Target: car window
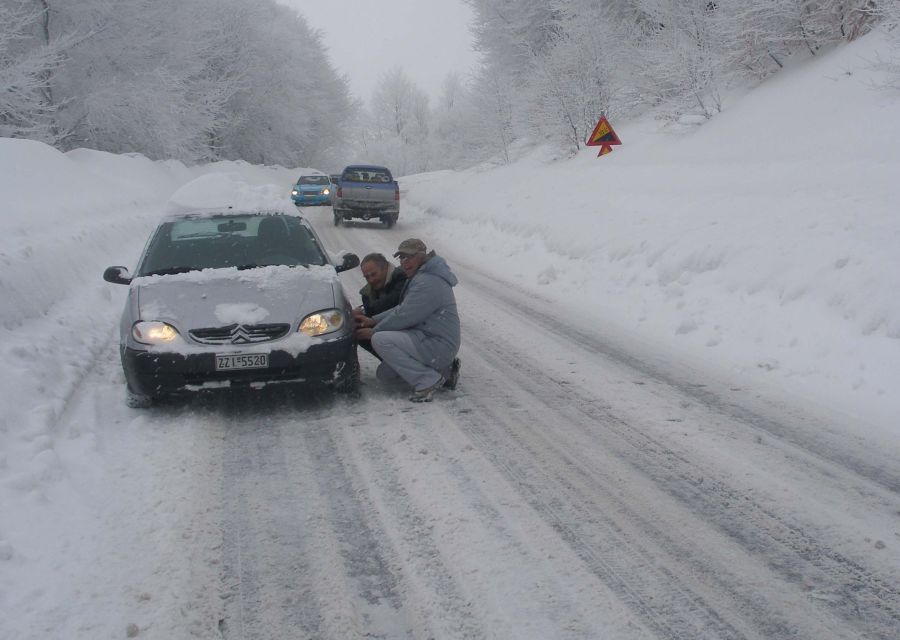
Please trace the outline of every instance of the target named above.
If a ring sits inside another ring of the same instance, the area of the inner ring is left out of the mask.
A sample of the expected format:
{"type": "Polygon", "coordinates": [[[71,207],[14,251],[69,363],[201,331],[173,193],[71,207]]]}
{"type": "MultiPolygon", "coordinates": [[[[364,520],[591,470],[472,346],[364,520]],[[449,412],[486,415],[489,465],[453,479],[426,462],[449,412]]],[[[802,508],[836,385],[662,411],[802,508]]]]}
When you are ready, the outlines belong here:
{"type": "Polygon", "coordinates": [[[141,262],[138,276],[163,275],[204,269],[236,267],[245,269],[271,265],[306,266],[328,264],[327,257],[310,231],[297,217],[277,215],[243,215],[239,216],[218,216],[207,218],[191,218],[163,223],[156,231],[141,262]]]}
{"type": "Polygon", "coordinates": [[[248,228],[247,219],[243,217],[227,218],[214,217],[216,218],[202,218],[182,220],[173,222],[169,228],[169,235],[174,242],[187,239],[209,237],[218,237],[231,234],[250,235],[251,231],[248,228]]]}
{"type": "Polygon", "coordinates": [[[330,183],[328,176],[321,175],[323,176],[303,176],[298,179],[297,184],[316,185],[326,185],[330,183]]]}
{"type": "Polygon", "coordinates": [[[258,219],[255,243],[251,249],[251,258],[250,262],[258,266],[273,265],[301,265],[306,266],[327,264],[327,259],[310,230],[295,217],[285,216],[269,216],[258,219]]]}
{"type": "Polygon", "coordinates": [[[346,171],[341,177],[342,181],[373,183],[387,183],[392,182],[392,177],[390,173],[385,170],[371,169],[365,170],[354,170],[346,171]]]}

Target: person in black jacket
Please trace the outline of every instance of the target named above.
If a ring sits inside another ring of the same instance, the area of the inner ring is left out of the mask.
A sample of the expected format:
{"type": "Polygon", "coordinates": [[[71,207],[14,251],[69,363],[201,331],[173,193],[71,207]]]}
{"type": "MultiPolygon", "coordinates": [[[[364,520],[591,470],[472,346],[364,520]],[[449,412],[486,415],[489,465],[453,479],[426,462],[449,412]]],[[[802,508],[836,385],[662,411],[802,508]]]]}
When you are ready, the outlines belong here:
{"type": "MultiPolygon", "coordinates": [[[[398,305],[401,293],[407,281],[407,276],[400,267],[394,267],[382,253],[370,253],[363,258],[360,264],[361,271],[368,284],[360,290],[362,305],[354,311],[354,315],[362,315],[370,317],[388,310],[398,305]]],[[[371,341],[367,339],[357,341],[360,346],[373,354],[376,358],[381,359],[371,346],[371,341]]]]}

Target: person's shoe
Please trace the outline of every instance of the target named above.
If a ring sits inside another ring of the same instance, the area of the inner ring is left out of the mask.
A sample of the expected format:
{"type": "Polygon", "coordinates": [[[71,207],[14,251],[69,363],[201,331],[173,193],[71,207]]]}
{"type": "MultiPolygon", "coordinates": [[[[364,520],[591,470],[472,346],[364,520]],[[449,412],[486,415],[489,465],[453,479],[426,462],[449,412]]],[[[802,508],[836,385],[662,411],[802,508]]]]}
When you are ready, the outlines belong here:
{"type": "Polygon", "coordinates": [[[436,391],[443,386],[446,380],[442,377],[433,385],[421,390],[414,391],[412,395],[409,398],[410,401],[419,403],[422,402],[429,402],[433,400],[433,396],[436,391]]]}
{"type": "Polygon", "coordinates": [[[461,362],[459,358],[454,358],[451,365],[449,376],[443,384],[443,388],[451,390],[455,390],[458,384],[461,362]]]}

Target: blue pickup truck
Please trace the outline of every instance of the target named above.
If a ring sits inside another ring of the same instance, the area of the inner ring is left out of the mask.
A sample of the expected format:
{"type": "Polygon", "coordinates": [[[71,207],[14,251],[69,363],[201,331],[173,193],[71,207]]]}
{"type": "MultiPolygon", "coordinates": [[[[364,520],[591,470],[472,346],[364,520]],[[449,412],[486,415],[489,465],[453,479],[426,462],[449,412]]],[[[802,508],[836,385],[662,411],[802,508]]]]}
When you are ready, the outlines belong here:
{"type": "Polygon", "coordinates": [[[354,218],[366,221],[376,219],[389,228],[395,224],[399,216],[399,185],[386,167],[373,165],[351,165],[344,168],[332,200],[335,227],[354,218]]]}

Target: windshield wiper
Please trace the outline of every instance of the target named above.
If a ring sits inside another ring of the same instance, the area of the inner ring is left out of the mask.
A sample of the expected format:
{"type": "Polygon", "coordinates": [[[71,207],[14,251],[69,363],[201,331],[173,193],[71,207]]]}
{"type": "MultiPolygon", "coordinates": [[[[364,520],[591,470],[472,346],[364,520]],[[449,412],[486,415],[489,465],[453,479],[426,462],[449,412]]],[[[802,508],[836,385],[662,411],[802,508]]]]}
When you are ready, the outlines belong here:
{"type": "Polygon", "coordinates": [[[308,267],[309,265],[299,262],[294,262],[276,261],[262,264],[255,264],[253,263],[240,265],[236,267],[237,270],[241,270],[259,268],[273,266],[297,267],[296,266],[308,267]]]}
{"type": "Polygon", "coordinates": [[[186,266],[176,266],[172,267],[169,267],[153,270],[143,274],[145,276],[166,275],[170,275],[190,272],[191,271],[199,270],[198,268],[186,266]]]}
{"type": "Polygon", "coordinates": [[[197,233],[186,234],[178,236],[178,240],[189,239],[207,238],[212,239],[221,238],[231,234],[220,232],[195,232],[197,233]]]}

